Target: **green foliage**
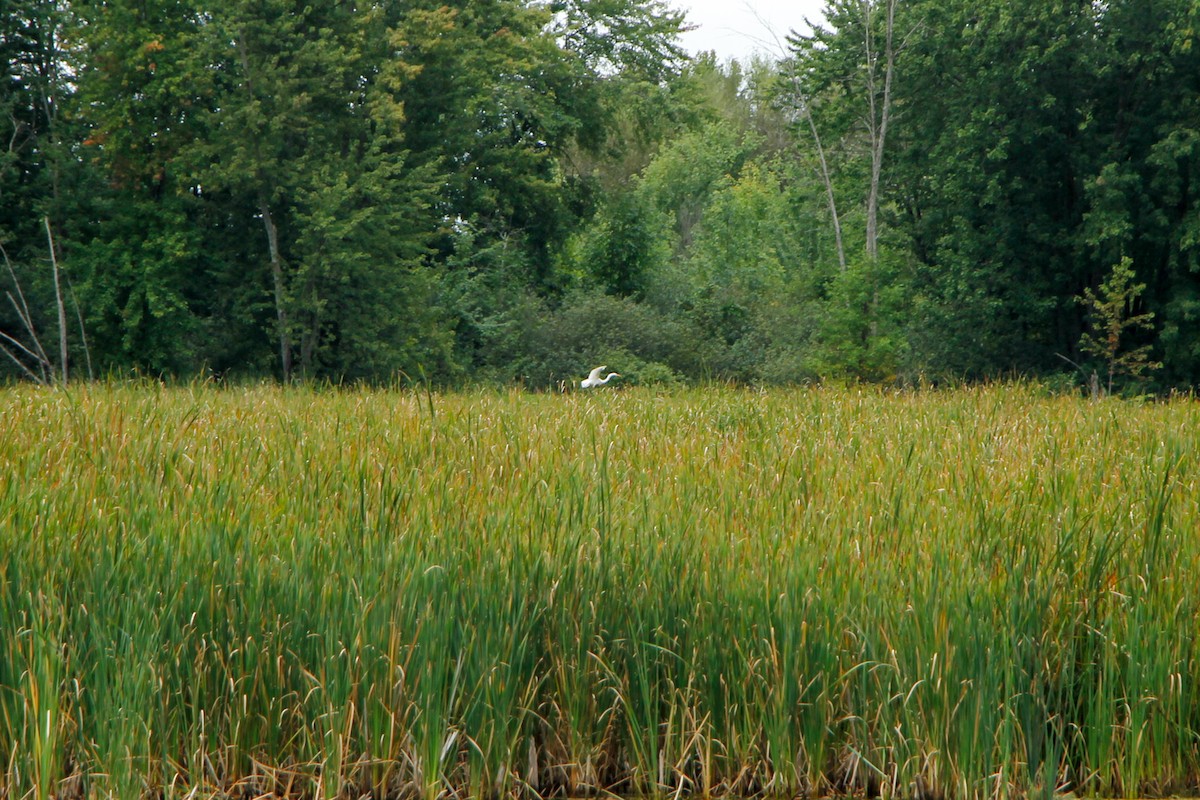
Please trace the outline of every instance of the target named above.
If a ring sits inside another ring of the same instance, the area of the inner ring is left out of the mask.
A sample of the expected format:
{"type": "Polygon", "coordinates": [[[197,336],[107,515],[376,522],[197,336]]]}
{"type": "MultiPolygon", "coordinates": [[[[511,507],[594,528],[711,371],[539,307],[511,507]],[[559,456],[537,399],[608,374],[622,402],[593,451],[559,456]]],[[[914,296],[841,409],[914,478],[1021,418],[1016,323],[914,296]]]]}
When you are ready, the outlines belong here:
{"type": "Polygon", "coordinates": [[[807,363],[812,374],[830,378],[848,377],[858,380],[877,382],[894,382],[908,367],[908,316],[911,310],[909,291],[895,258],[885,256],[872,265],[868,262],[853,261],[846,271],[837,273],[829,282],[807,363]]]}
{"type": "Polygon", "coordinates": [[[458,311],[457,338],[460,360],[474,364],[475,379],[499,383],[517,382],[534,389],[557,388],[561,382],[573,386],[594,366],[605,363],[631,381],[675,382],[680,376],[698,374],[700,356],[690,344],[698,338],[687,321],[664,316],[648,305],[593,289],[570,292],[554,305],[531,293],[516,290],[495,271],[460,271],[454,283],[447,282],[446,302],[458,311]]]}
{"type": "Polygon", "coordinates": [[[631,300],[594,292],[580,292],[566,296],[558,309],[546,314],[527,330],[524,352],[513,364],[521,382],[534,387],[556,386],[560,380],[574,386],[593,366],[605,364],[634,382],[645,380],[673,382],[680,375],[698,375],[702,353],[694,346],[698,335],[687,322],[659,315],[650,307],[631,300]]]}
{"type": "Polygon", "coordinates": [[[410,169],[401,142],[403,117],[388,84],[390,73],[364,85],[362,78],[380,58],[386,34],[379,14],[308,5],[302,15],[253,4],[234,10],[224,24],[232,47],[212,42],[229,68],[228,101],[211,117],[218,134],[205,144],[215,158],[199,179],[221,192],[255,199],[261,215],[270,212],[277,231],[282,274],[276,282],[277,308],[287,319],[284,332],[295,347],[299,373],[310,377],[383,378],[406,366],[415,371],[413,344],[431,336],[428,314],[413,314],[423,306],[418,268],[434,225],[429,214],[434,194],[432,169],[410,169]],[[313,130],[316,119],[327,123],[313,130]]]}
{"type": "Polygon", "coordinates": [[[43,1],[14,2],[0,5],[0,64],[4,65],[0,78],[0,241],[14,260],[22,261],[27,250],[32,251],[49,189],[47,152],[52,144],[53,109],[51,105],[59,90],[51,67],[58,54],[53,44],[60,22],[60,14],[43,1]]]}
{"type": "Polygon", "coordinates": [[[402,143],[403,113],[394,88],[407,74],[401,61],[379,66],[388,47],[387,20],[378,13],[320,4],[299,9],[282,0],[270,5],[230,2],[206,11],[180,9],[160,14],[142,5],[111,4],[92,10],[82,34],[95,53],[78,95],[95,127],[89,141],[123,196],[137,199],[137,214],[153,224],[118,235],[119,217],[101,216],[106,227],[79,251],[90,266],[94,310],[123,347],[107,350],[110,361],[185,374],[201,362],[222,370],[261,369],[262,356],[234,357],[241,345],[206,353],[186,321],[232,313],[264,347],[275,337],[302,376],[385,380],[402,368],[445,372],[445,337],[428,305],[429,281],[420,268],[437,221],[433,213],[435,177],[431,168],[410,168],[402,143]],[[148,319],[165,319],[157,334],[145,326],[148,319]],[[151,258],[130,262],[139,249],[151,258]],[[179,322],[166,320],[168,306],[179,322]],[[155,286],[151,272],[166,282],[155,286]]]}
{"type": "Polygon", "coordinates": [[[549,31],[550,13],[543,7],[502,0],[415,9],[399,20],[391,35],[404,59],[415,68],[395,93],[406,115],[405,140],[415,164],[435,166],[443,175],[436,211],[445,219],[462,219],[473,225],[478,235],[496,241],[519,235],[529,252],[527,282],[542,290],[556,287],[553,256],[568,232],[571,219],[559,158],[571,142],[602,125],[598,100],[588,89],[588,71],[573,54],[560,48],[549,31]]]}
{"type": "Polygon", "coordinates": [[[529,332],[539,324],[539,319],[545,312],[545,301],[530,290],[521,278],[528,274],[528,254],[517,238],[479,242],[476,232],[467,222],[454,225],[452,252],[446,262],[448,270],[440,279],[437,303],[451,316],[455,339],[455,361],[461,365],[468,365],[477,377],[485,381],[508,381],[514,379],[513,364],[525,350],[529,332]]]}
{"type": "Polygon", "coordinates": [[[1090,168],[1088,147],[1078,146],[1096,112],[1080,91],[1101,81],[1090,38],[1095,30],[1095,6],[1084,4],[1017,5],[990,0],[979,3],[906,3],[896,25],[911,31],[896,85],[905,113],[896,133],[903,141],[894,157],[896,194],[905,199],[901,220],[916,255],[914,287],[922,296],[922,338],[916,348],[929,370],[979,376],[1005,369],[1035,371],[1056,368],[1054,353],[1073,348],[1078,332],[1063,341],[1075,294],[1089,268],[1078,260],[1074,237],[1087,210],[1079,187],[1090,168]],[[972,76],[950,88],[938,75],[972,76]]]}
{"type": "Polygon", "coordinates": [[[134,203],[108,192],[102,200],[93,199],[93,207],[102,212],[103,224],[97,227],[91,240],[74,245],[71,266],[83,275],[77,290],[87,299],[90,344],[101,357],[97,364],[102,372],[131,370],[161,376],[198,373],[209,350],[200,344],[200,324],[196,314],[197,296],[208,288],[200,278],[208,269],[202,238],[189,221],[189,202],[182,198],[134,203]]]}
{"type": "MultiPolygon", "coordinates": [[[[834,0],[813,33],[795,37],[786,63],[720,64],[712,53],[689,62],[677,46],[683,16],[656,0],[535,3],[495,0],[363,5],[289,0],[11,1],[0,7],[0,240],[20,274],[39,330],[56,325],[40,221],[49,215],[63,273],[72,281],[98,362],[107,371],[385,382],[402,373],[445,382],[524,378],[540,386],[594,351],[551,323],[597,291],[627,300],[648,328],[687,330],[696,340],[690,360],[614,343],[611,352],[693,380],[713,376],[750,382],[930,375],[974,379],[1015,371],[1045,377],[1079,355],[1087,310],[1073,298],[1101,283],[1119,258],[1131,257],[1146,285],[1138,299],[1157,324],[1137,335],[1163,361],[1152,388],[1190,387],[1200,378],[1200,348],[1191,332],[1200,316],[1200,86],[1194,3],[1165,0],[1149,15],[1137,2],[1017,4],[996,0],[909,0],[897,5],[889,60],[884,0],[834,0]],[[889,73],[893,114],[881,149],[882,106],[889,73]]],[[[0,307],[0,332],[20,334],[20,320],[0,307]]]]}
{"type": "Polygon", "coordinates": [[[590,278],[607,292],[623,297],[643,298],[653,277],[666,271],[671,257],[673,233],[669,219],[649,202],[645,192],[636,187],[614,197],[602,206],[574,245],[575,271],[590,278]]]}
{"type": "Polygon", "coordinates": [[[793,248],[797,237],[792,234],[794,211],[789,197],[782,188],[778,171],[750,163],[730,184],[717,187],[710,195],[690,254],[694,279],[700,291],[717,286],[723,294],[742,304],[768,299],[779,292],[786,280],[788,267],[795,265],[796,257],[793,248]]]}
{"type": "Polygon", "coordinates": [[[684,13],[659,0],[643,3],[632,0],[559,0],[550,7],[557,14],[552,24],[552,33],[562,38],[565,49],[579,56],[592,74],[614,75],[655,84],[664,82],[677,72],[686,57],[676,38],[684,25],[684,13]]]}
{"type": "Polygon", "coordinates": [[[783,340],[796,343],[794,315],[788,313],[788,306],[805,300],[805,290],[813,284],[812,263],[806,263],[799,223],[797,198],[786,187],[785,171],[777,164],[747,164],[736,177],[728,176],[714,187],[697,225],[693,243],[684,262],[690,284],[691,311],[709,345],[709,370],[726,379],[753,380],[761,379],[761,363],[783,340]]]}
{"type": "MultiPolygon", "coordinates": [[[[0,247],[4,248],[2,283],[8,296],[0,306],[0,332],[14,339],[29,341],[22,317],[27,315],[48,348],[58,332],[53,276],[48,260],[46,218],[56,239],[56,257],[63,262],[64,231],[77,223],[65,217],[70,198],[87,167],[77,162],[76,148],[83,131],[64,113],[79,60],[63,40],[75,23],[73,11],[67,4],[35,0],[11,0],[0,5],[0,247]],[[24,297],[22,302],[8,272],[10,264],[24,297]]],[[[0,364],[0,377],[25,376],[21,369],[5,355],[0,364]]],[[[66,301],[70,304],[70,270],[60,262],[66,301]]],[[[12,339],[3,339],[6,347],[14,347],[12,339]]]]}
{"type": "Polygon", "coordinates": [[[1150,360],[1151,344],[1130,347],[1127,334],[1152,329],[1153,312],[1134,314],[1134,308],[1146,287],[1145,283],[1134,283],[1135,276],[1131,258],[1125,257],[1114,265],[1110,274],[1096,291],[1086,287],[1080,302],[1087,308],[1089,329],[1081,337],[1080,348],[1085,353],[1099,359],[1107,374],[1107,392],[1112,393],[1114,378],[1121,376],[1136,380],[1144,379],[1146,371],[1160,368],[1161,364],[1150,360]]]}
{"type": "Polygon", "coordinates": [[[735,175],[752,153],[755,144],[745,134],[722,122],[715,122],[683,135],[662,150],[644,172],[642,184],[649,200],[656,209],[674,216],[678,249],[685,250],[691,245],[695,227],[711,194],[735,175]]]}

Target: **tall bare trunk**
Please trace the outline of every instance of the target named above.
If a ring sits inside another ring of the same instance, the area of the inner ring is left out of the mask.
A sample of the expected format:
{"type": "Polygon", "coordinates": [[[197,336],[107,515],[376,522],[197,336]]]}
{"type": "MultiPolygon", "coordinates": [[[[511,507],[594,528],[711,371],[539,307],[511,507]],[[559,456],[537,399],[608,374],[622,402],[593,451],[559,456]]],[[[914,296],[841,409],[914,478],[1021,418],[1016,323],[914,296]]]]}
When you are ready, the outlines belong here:
{"type": "Polygon", "coordinates": [[[269,259],[272,277],[279,332],[279,340],[282,374],[284,382],[290,382],[292,374],[292,347],[289,330],[289,321],[286,309],[283,271],[278,242],[278,234],[265,193],[260,190],[259,197],[259,209],[267,236],[269,259]]]}
{"type": "MultiPolygon", "coordinates": [[[[894,69],[893,29],[896,0],[885,0],[886,6],[884,57],[884,83],[882,97],[877,103],[876,67],[879,57],[874,44],[871,19],[872,0],[862,0],[867,67],[867,92],[869,115],[868,126],[870,134],[871,156],[871,174],[868,193],[865,250],[869,265],[874,269],[878,260],[878,216],[880,187],[884,152],[891,105],[891,92],[894,69]]],[[[874,309],[879,303],[878,275],[872,271],[873,287],[871,305],[874,309]]],[[[870,313],[868,334],[873,340],[878,332],[878,321],[874,313],[870,313]]]]}
{"type": "Polygon", "coordinates": [[[812,111],[811,105],[804,96],[797,78],[793,73],[792,83],[795,100],[807,120],[813,139],[818,158],[821,178],[825,188],[827,202],[834,230],[836,247],[840,271],[845,272],[847,266],[841,228],[831,176],[824,149],[817,129],[812,111]]]}
{"type": "Polygon", "coordinates": [[[66,315],[60,284],[60,276],[50,224],[49,217],[44,217],[44,224],[47,236],[51,260],[58,318],[60,351],[61,379],[65,385],[69,379],[66,315]]]}
{"type": "Polygon", "coordinates": [[[840,271],[845,272],[847,267],[840,220],[838,213],[830,174],[824,150],[810,108],[806,108],[806,113],[817,152],[821,175],[826,191],[827,201],[834,229],[836,247],[840,271]]]}
{"type": "Polygon", "coordinates": [[[871,21],[872,0],[862,0],[867,67],[866,73],[868,109],[868,125],[871,149],[871,175],[867,200],[866,241],[866,251],[869,261],[874,262],[878,255],[878,209],[883,159],[891,106],[891,94],[894,70],[894,55],[893,32],[896,0],[886,0],[885,44],[884,49],[884,82],[882,98],[877,102],[876,65],[879,55],[875,50],[871,21]]]}

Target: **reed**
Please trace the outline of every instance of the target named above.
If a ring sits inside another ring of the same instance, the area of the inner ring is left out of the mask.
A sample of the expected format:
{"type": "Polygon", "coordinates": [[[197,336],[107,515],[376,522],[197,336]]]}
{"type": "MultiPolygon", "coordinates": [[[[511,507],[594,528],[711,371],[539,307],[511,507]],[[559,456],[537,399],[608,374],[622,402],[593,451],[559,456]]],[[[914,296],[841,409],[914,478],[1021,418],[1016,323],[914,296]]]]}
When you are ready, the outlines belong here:
{"type": "Polygon", "coordinates": [[[1199,651],[1200,409],[1191,398],[1152,403],[1053,397],[1025,385],[904,393],[846,387],[762,392],[719,387],[552,395],[481,391],[453,394],[263,387],[228,389],[112,383],[58,390],[21,386],[0,391],[0,798],[273,796],[410,798],[575,796],[604,791],[630,795],[776,796],[858,794],[922,798],[1006,798],[1056,794],[1161,795],[1200,789],[1199,651]]]}

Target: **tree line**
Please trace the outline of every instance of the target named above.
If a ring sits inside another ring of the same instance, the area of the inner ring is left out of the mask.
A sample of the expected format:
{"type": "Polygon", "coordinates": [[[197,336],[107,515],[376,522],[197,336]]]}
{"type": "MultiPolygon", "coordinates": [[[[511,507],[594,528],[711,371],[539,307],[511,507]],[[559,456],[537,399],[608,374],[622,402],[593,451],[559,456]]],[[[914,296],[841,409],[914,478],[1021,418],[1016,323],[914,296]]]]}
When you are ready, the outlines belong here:
{"type": "Polygon", "coordinates": [[[712,379],[752,382],[969,380],[1016,374],[1119,391],[1188,389],[1200,379],[1200,48],[1200,8],[1188,0],[1016,3],[999,0],[832,0],[811,33],[789,35],[780,53],[745,64],[685,56],[677,41],[686,19],[660,0],[415,0],[361,3],[324,0],[8,0],[0,14],[0,229],[7,300],[0,310],[1,375],[47,381],[110,374],[460,384],[486,380],[548,388],[602,362],[643,383],[712,379]]]}

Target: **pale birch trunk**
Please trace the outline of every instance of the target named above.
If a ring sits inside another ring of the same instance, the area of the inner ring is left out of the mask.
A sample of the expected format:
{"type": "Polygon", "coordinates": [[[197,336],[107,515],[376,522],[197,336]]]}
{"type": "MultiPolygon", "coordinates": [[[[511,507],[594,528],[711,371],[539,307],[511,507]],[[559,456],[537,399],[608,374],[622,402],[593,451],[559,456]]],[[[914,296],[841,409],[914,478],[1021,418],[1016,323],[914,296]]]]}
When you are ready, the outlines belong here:
{"type": "Polygon", "coordinates": [[[47,236],[52,267],[59,332],[61,379],[63,384],[67,383],[69,378],[67,333],[65,305],[63,301],[60,280],[60,275],[49,218],[44,216],[44,224],[47,236]]]}
{"type": "Polygon", "coordinates": [[[868,110],[868,124],[871,153],[871,171],[866,210],[866,254],[870,262],[876,262],[878,254],[878,209],[883,160],[891,108],[891,96],[894,68],[894,47],[893,32],[896,0],[886,0],[886,12],[884,56],[884,82],[882,98],[877,102],[876,65],[879,56],[874,49],[871,21],[872,0],[862,0],[867,67],[866,71],[868,110]]]}
{"type": "Polygon", "coordinates": [[[815,122],[810,104],[800,88],[799,81],[793,73],[792,83],[795,99],[809,125],[817,155],[820,175],[825,189],[827,202],[834,230],[837,255],[840,271],[844,273],[847,267],[841,227],[832,180],[825,153],[815,122]]]}

